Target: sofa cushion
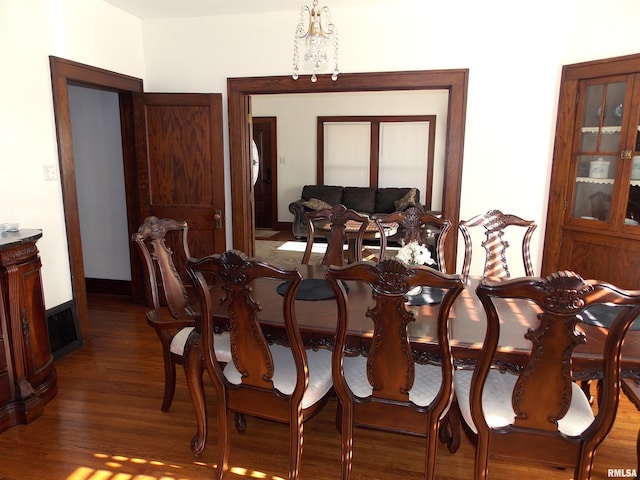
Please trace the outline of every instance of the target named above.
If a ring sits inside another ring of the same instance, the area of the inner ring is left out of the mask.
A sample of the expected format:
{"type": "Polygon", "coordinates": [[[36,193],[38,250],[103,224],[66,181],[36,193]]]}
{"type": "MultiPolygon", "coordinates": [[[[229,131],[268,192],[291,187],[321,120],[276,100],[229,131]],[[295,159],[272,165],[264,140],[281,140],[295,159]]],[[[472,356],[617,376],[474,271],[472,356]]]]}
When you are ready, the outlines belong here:
{"type": "Polygon", "coordinates": [[[324,201],[332,206],[338,204],[342,203],[343,187],[341,186],[313,185],[304,185],[302,193],[302,198],[305,200],[310,200],[313,198],[324,201]]]}
{"type": "Polygon", "coordinates": [[[376,213],[375,208],[376,190],[368,187],[345,187],[343,191],[342,202],[345,206],[358,212],[371,214],[376,213]]]}
{"type": "Polygon", "coordinates": [[[408,207],[412,207],[416,206],[417,202],[416,197],[416,189],[412,188],[409,192],[400,199],[393,203],[397,211],[402,211],[408,208],[408,207]]]}
{"type": "Polygon", "coordinates": [[[304,201],[302,203],[305,207],[310,208],[310,209],[315,211],[332,208],[332,205],[322,200],[315,198],[311,198],[310,200],[304,201]]]}
{"type": "Polygon", "coordinates": [[[420,194],[418,189],[406,188],[389,187],[387,188],[378,188],[376,192],[375,213],[390,213],[398,210],[394,203],[400,200],[412,190],[416,190],[415,201],[418,204],[420,199],[420,194]]]}

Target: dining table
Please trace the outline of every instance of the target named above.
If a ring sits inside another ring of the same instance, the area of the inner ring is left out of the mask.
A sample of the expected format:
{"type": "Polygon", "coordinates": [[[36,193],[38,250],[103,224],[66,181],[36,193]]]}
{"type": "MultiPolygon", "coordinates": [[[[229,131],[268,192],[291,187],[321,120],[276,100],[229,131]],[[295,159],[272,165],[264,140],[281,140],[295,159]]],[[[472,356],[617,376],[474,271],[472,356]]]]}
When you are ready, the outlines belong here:
{"type": "MultiPolygon", "coordinates": [[[[450,342],[456,367],[473,366],[481,353],[486,327],[485,312],[475,291],[482,278],[478,276],[470,276],[465,288],[454,302],[450,315],[450,342]]],[[[502,323],[498,350],[495,361],[496,366],[517,373],[522,369],[530,352],[531,342],[524,337],[526,330],[538,326],[539,309],[528,300],[496,300],[496,306],[499,312],[504,312],[511,321],[502,323]]],[[[337,324],[337,304],[330,291],[324,296],[295,300],[296,319],[307,348],[332,348],[337,324]]],[[[373,305],[370,287],[361,283],[347,282],[349,319],[347,348],[350,354],[356,355],[367,351],[373,331],[373,324],[366,314],[366,309],[373,305]]],[[[588,319],[576,327],[584,333],[586,340],[582,345],[577,346],[572,357],[572,367],[576,381],[602,379],[602,352],[607,333],[606,327],[588,323],[588,319]]],[[[424,306],[407,304],[407,309],[413,313],[415,320],[407,326],[415,360],[422,363],[437,362],[436,327],[437,304],[427,302],[424,306]]],[[[259,280],[253,285],[255,298],[259,299],[261,308],[258,317],[267,338],[274,343],[286,342],[282,321],[281,296],[268,284],[269,280],[259,280]]],[[[640,319],[628,331],[623,349],[622,368],[623,376],[632,378],[640,382],[640,319]]],[[[328,267],[324,265],[303,265],[283,265],[287,268],[297,268],[303,276],[302,290],[306,281],[313,281],[315,287],[324,280],[328,267]]],[[[228,328],[228,314],[214,298],[214,330],[222,331],[228,328]]]]}

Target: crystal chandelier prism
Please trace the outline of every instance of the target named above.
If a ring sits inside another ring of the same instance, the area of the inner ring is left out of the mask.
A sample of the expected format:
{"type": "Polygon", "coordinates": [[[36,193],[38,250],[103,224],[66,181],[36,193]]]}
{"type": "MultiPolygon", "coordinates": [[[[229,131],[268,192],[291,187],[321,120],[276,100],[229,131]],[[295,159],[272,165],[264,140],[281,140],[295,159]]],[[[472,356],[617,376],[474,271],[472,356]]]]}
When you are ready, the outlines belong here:
{"type": "Polygon", "coordinates": [[[337,30],[331,19],[331,14],[328,7],[318,7],[318,1],[314,0],[311,8],[306,5],[302,7],[294,38],[293,79],[297,80],[299,76],[301,50],[303,64],[312,67],[311,82],[317,82],[317,75],[324,66],[333,64],[332,81],[336,80],[339,74],[338,65],[338,41],[337,30]]]}

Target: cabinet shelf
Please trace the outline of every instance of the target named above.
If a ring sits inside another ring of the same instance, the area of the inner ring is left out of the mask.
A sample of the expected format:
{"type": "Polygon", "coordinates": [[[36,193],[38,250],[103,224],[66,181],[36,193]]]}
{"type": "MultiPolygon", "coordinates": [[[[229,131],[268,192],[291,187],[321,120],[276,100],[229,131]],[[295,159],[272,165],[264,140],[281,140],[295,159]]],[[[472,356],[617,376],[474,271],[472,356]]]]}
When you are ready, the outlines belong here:
{"type": "MultiPolygon", "coordinates": [[[[576,178],[576,183],[581,183],[602,184],[614,184],[614,179],[604,178],[579,177],[576,178]]],[[[640,181],[638,181],[638,184],[640,184],[640,181]]]]}
{"type": "Polygon", "coordinates": [[[600,127],[596,126],[594,127],[582,127],[581,130],[584,133],[590,133],[595,134],[599,133],[608,134],[620,133],[622,126],[606,126],[600,127]]]}
{"type": "MultiPolygon", "coordinates": [[[[600,178],[582,177],[576,177],[576,183],[602,184],[614,185],[614,179],[603,178],[605,179],[600,178]]],[[[640,179],[633,179],[629,181],[631,186],[640,186],[640,179]]]]}

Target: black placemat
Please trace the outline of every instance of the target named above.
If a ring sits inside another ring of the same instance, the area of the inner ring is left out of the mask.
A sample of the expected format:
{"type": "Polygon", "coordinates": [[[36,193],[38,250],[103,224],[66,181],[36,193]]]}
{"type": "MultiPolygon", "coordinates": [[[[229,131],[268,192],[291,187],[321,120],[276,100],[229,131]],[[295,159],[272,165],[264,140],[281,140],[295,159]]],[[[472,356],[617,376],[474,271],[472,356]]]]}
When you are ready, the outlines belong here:
{"type": "MultiPolygon", "coordinates": [[[[583,315],[583,322],[599,327],[610,328],[619,311],[620,306],[597,304],[599,305],[594,305],[584,310],[583,315]]],[[[630,325],[629,330],[640,330],[640,320],[637,319],[630,325]]]]}
{"type": "Polygon", "coordinates": [[[442,289],[436,288],[426,287],[422,287],[422,291],[420,293],[412,295],[407,295],[406,303],[411,306],[432,305],[440,304],[445,294],[445,293],[442,289]]]}
{"type": "MultiPolygon", "coordinates": [[[[303,279],[298,289],[296,296],[296,300],[312,301],[327,300],[335,297],[333,290],[326,279],[303,279]]],[[[284,282],[277,287],[277,293],[284,296],[289,286],[289,282],[284,282]]],[[[344,285],[345,289],[348,291],[347,285],[344,285]]]]}

